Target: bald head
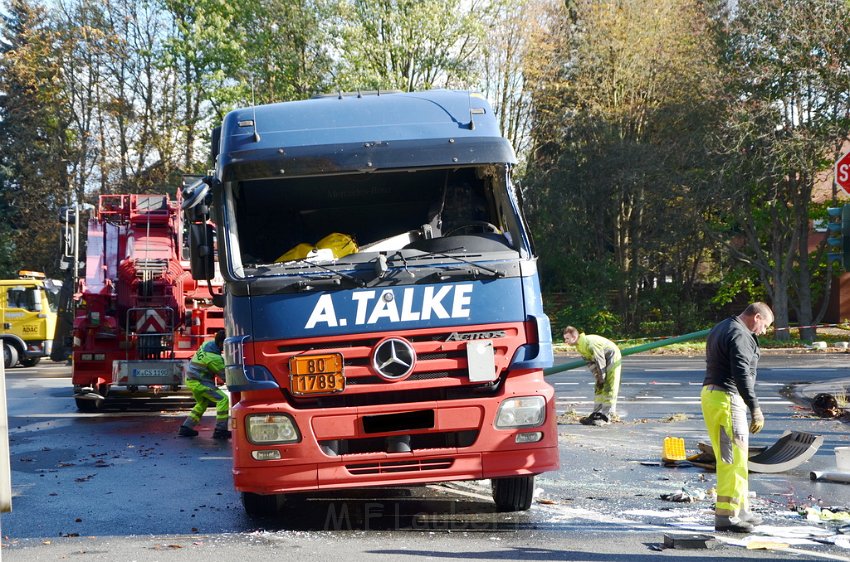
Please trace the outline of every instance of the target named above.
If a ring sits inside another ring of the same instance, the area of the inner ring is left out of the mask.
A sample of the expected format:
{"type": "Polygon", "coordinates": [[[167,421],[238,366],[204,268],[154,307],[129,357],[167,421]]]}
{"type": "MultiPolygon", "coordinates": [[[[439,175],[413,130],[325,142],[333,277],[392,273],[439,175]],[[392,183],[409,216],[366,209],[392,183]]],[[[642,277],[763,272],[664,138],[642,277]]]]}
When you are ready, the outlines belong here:
{"type": "Polygon", "coordinates": [[[767,329],[774,321],[774,314],[768,305],[763,302],[754,302],[747,306],[747,308],[739,315],[739,319],[745,324],[750,331],[756,335],[761,335],[765,333],[767,329]]]}

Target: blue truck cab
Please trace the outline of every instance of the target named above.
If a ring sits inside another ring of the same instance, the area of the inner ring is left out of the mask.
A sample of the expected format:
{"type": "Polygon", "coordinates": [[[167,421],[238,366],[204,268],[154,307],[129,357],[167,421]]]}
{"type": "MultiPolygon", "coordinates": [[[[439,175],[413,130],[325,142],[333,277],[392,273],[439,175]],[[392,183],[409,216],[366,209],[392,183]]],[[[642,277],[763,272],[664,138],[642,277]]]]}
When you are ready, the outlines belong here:
{"type": "Polygon", "coordinates": [[[496,505],[503,510],[524,510],[530,506],[535,475],[558,467],[554,392],[541,373],[553,360],[549,321],[543,310],[536,258],[510,174],[517,160],[509,142],[501,136],[493,111],[483,96],[467,92],[436,90],[427,92],[338,95],[238,109],[227,114],[212,140],[216,174],[186,189],[184,207],[192,224],[189,239],[194,277],[209,277],[215,255],[225,281],[226,381],[232,396],[234,482],[250,515],[279,510],[283,496],[291,492],[490,478],[496,505]]]}

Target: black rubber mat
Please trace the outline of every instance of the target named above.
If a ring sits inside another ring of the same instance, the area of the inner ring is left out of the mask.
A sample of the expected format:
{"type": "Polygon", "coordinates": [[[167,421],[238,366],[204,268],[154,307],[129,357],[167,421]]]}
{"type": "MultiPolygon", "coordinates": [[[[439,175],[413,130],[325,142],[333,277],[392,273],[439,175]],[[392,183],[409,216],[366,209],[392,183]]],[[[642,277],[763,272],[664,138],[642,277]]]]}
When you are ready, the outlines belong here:
{"type": "Polygon", "coordinates": [[[796,467],[809,460],[817,451],[824,441],[823,436],[803,432],[791,431],[786,431],[777,442],[758,454],[750,457],[748,463],[749,471],[759,473],[777,473],[786,471],[796,467]]]}

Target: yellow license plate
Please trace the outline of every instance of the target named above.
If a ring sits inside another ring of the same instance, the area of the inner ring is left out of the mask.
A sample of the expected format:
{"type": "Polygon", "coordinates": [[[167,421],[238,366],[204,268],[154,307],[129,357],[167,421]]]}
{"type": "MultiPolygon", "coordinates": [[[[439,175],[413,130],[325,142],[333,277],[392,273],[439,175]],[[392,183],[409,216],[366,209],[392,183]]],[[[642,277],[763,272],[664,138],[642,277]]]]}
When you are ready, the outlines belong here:
{"type": "Polygon", "coordinates": [[[332,354],[304,355],[293,357],[289,360],[290,380],[290,391],[296,395],[319,394],[341,392],[345,387],[345,379],[343,371],[343,356],[339,353],[332,354]]]}

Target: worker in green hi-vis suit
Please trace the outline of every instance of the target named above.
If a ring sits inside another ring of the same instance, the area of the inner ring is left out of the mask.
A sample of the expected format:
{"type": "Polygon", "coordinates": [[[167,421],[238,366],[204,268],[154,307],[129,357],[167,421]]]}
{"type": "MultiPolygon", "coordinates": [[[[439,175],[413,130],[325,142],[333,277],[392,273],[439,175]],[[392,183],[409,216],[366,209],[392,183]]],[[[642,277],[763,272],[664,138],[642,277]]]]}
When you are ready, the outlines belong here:
{"type": "Polygon", "coordinates": [[[186,386],[191,390],[196,403],[187,418],[179,429],[178,435],[182,437],[194,437],[198,435],[197,426],[207,408],[213,404],[216,408],[216,423],[212,438],[217,439],[230,439],[233,433],[228,429],[229,413],[229,400],[227,394],[218,387],[216,379],[223,377],[225,367],[222,351],[225,338],[225,330],[219,330],[216,334],[214,341],[205,342],[196,352],[189,363],[186,370],[186,386]]]}
{"type": "Polygon", "coordinates": [[[564,330],[563,335],[565,343],[576,346],[578,352],[587,363],[588,367],[594,375],[596,380],[594,395],[594,411],[589,415],[580,419],[580,423],[587,425],[601,426],[606,425],[612,420],[615,414],[620,381],[620,374],[622,358],[618,346],[606,338],[596,335],[588,335],[580,332],[573,326],[567,326],[564,330]]]}

